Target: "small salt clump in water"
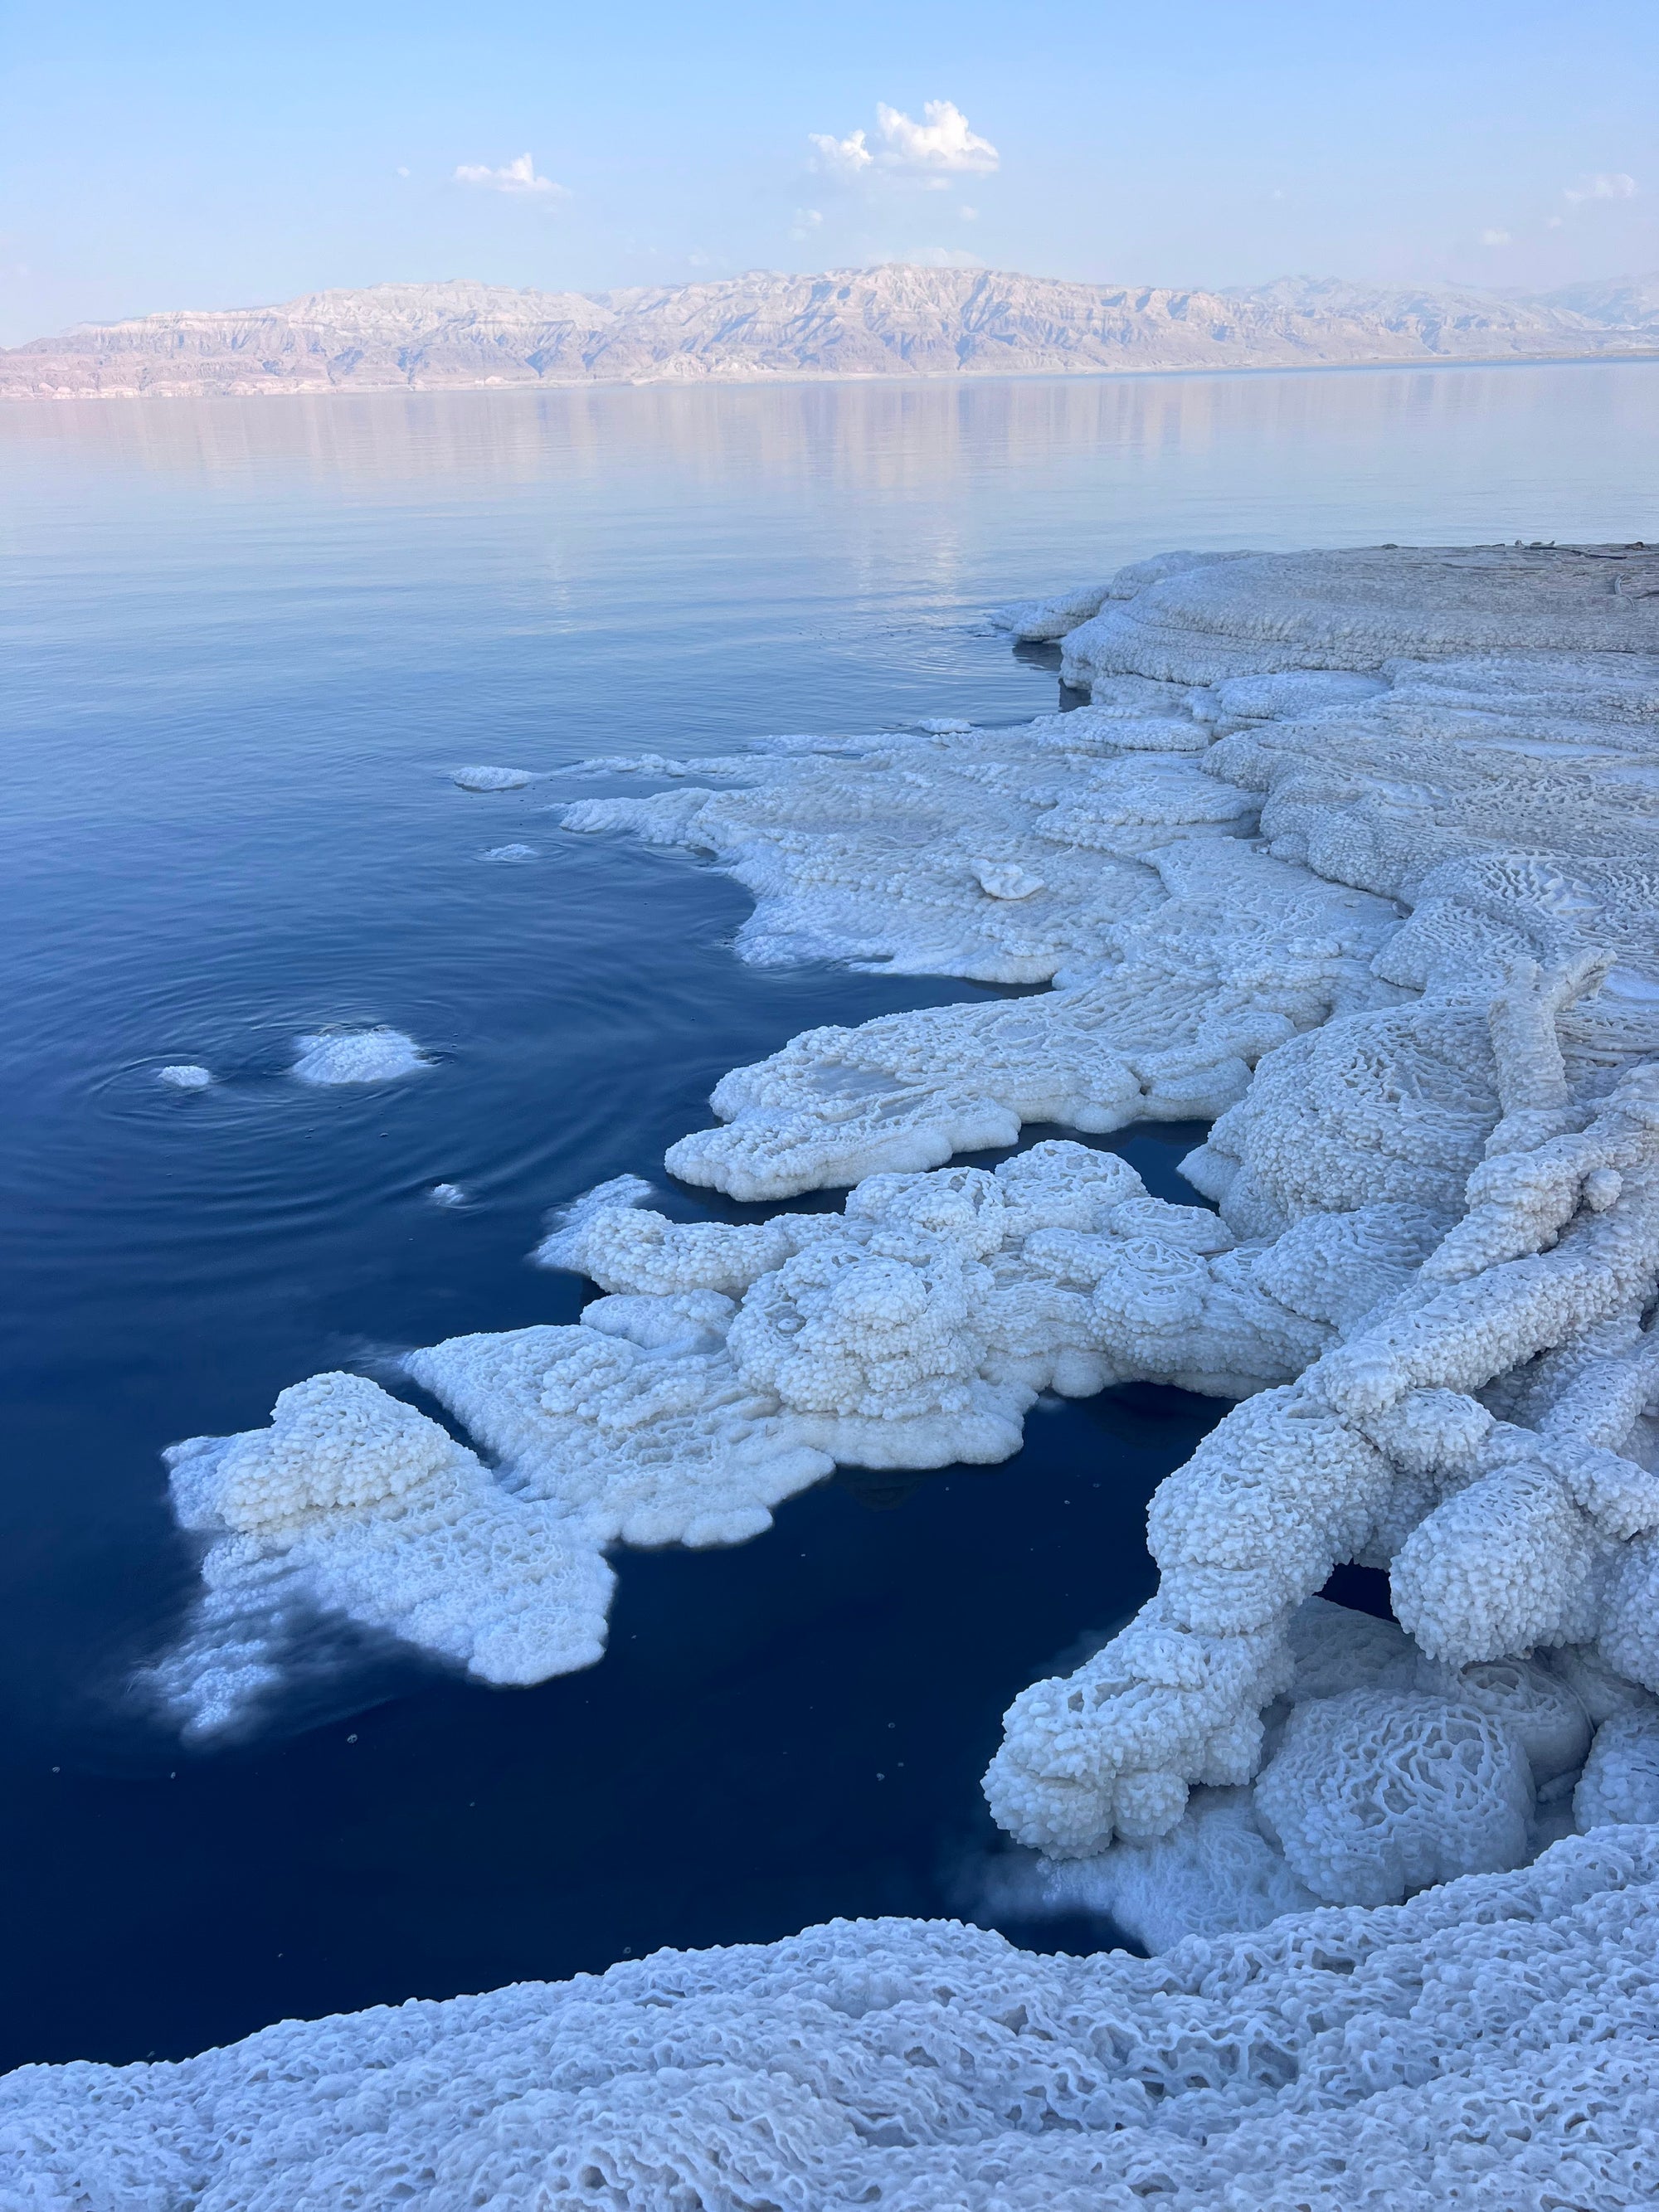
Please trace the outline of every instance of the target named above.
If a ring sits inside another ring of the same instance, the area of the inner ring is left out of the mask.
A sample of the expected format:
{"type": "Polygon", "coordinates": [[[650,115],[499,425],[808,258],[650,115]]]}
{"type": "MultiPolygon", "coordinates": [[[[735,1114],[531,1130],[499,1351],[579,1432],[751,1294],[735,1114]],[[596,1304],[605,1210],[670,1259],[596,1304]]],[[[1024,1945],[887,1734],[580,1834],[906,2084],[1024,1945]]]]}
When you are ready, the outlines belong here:
{"type": "Polygon", "coordinates": [[[487,850],[483,856],[485,860],[506,862],[518,862],[530,860],[538,857],[537,849],[523,843],[511,843],[487,850]]]}
{"type": "Polygon", "coordinates": [[[365,1031],[307,1035],[297,1040],[301,1055],[290,1071],[300,1079],[315,1085],[342,1085],[388,1081],[430,1066],[410,1036],[386,1026],[365,1031]]]}
{"type": "Polygon", "coordinates": [[[948,735],[968,734],[975,726],[968,720],[953,718],[929,718],[915,726],[922,732],[933,735],[948,735]]]}
{"type": "Polygon", "coordinates": [[[432,1187],[429,1194],[432,1202],[441,1206],[454,1208],[466,1203],[466,1194],[460,1187],[449,1182],[439,1182],[432,1187]]]}
{"type": "Polygon", "coordinates": [[[209,1068],[195,1064],[173,1064],[161,1068],[157,1073],[156,1079],[179,1090],[196,1091],[209,1087],[214,1079],[209,1068]]]}
{"type": "Polygon", "coordinates": [[[521,788],[533,780],[531,771],[495,765],[476,764],[464,766],[453,772],[451,781],[460,788],[478,792],[494,792],[521,788]]]}

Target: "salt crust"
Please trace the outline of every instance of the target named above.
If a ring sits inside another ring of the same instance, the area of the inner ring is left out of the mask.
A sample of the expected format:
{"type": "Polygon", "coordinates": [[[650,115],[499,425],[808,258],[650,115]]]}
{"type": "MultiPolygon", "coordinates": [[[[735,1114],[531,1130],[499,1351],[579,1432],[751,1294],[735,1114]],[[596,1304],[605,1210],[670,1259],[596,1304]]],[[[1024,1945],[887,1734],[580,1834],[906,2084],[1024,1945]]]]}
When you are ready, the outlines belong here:
{"type": "MultiPolygon", "coordinates": [[[[986,1783],[995,1814],[1025,1844],[1079,1861],[1180,1834],[1188,1790],[1268,1790],[1253,1827],[1318,1894],[1371,1896],[1534,1849],[1564,1811],[1587,1731],[1659,1684],[1659,1483],[1652,1474],[1656,1339],[1644,1326],[1659,1269],[1659,1026],[1653,717],[1659,702],[1659,557],[1632,549],[1492,549],[1165,560],[1123,572],[1064,646],[1091,705],[1013,730],[916,730],[839,740],[788,738],[726,762],[618,761],[671,788],[568,808],[570,828],[619,830],[713,854],[757,896],[741,949],[761,960],[812,952],[1053,989],[811,1033],[716,1090],[723,1124],[673,1148],[674,1171],[750,1199],[851,1182],[842,1214],[781,1215],[757,1227],[672,1223],[618,1190],[571,1213],[539,1255],[592,1275],[605,1292],[577,1327],[453,1340],[410,1366],[495,1458],[501,1494],[550,1510],[572,1543],[735,1541],[836,1460],[917,1467],[1006,1456],[1035,1391],[1083,1392],[1135,1376],[1245,1401],[1159,1490],[1148,1520],[1160,1591],[1136,1621],[1073,1675],[1024,1692],[986,1783]],[[1329,1711],[1294,1721],[1297,1611],[1344,1559],[1386,1568],[1426,1678],[1349,1680],[1329,1711]],[[1070,1143],[1042,1145],[991,1174],[939,1164],[1040,1119],[1098,1133],[1157,1115],[1215,1117],[1186,1173],[1220,1214],[1152,1201],[1120,1160],[1070,1143]],[[1459,1811],[1401,1812],[1438,1836],[1437,1860],[1401,1832],[1365,1861],[1312,1835],[1297,1793],[1339,1771],[1356,1822],[1402,1778],[1461,1760],[1474,1744],[1459,1811]]],[[[372,1618],[397,1613],[395,1545],[372,1618]]],[[[1022,627],[1083,616],[1077,595],[1022,627]]]]}
{"type": "Polygon", "coordinates": [[[211,1071],[198,1064],[170,1064],[157,1070],[156,1079],[172,1087],[185,1091],[198,1091],[210,1087],[213,1080],[211,1071]]]}
{"type": "Polygon", "coordinates": [[[319,1085],[376,1083],[395,1079],[432,1065],[411,1039],[393,1029],[384,1026],[364,1031],[313,1034],[296,1040],[300,1055],[290,1072],[302,1081],[319,1085]]]}
{"type": "Polygon", "coordinates": [[[1138,2212],[1151,2200],[1176,2212],[1542,2212],[1545,2207],[1626,2212],[1659,2192],[1659,1828],[1622,1826],[1561,1842],[1527,1870],[1468,1877],[1395,1906],[1304,1912],[1252,1935],[1190,1939],[1156,1960],[1032,1954],[957,1922],[837,1921],[772,1946],[657,1954],[598,1976],[278,2027],[180,2063],[24,2067],[0,2084],[0,2203],[9,2212],[122,2212],[189,2205],[207,2212],[313,2212],[344,2205],[601,2207],[617,2212],[1138,2212]]]}

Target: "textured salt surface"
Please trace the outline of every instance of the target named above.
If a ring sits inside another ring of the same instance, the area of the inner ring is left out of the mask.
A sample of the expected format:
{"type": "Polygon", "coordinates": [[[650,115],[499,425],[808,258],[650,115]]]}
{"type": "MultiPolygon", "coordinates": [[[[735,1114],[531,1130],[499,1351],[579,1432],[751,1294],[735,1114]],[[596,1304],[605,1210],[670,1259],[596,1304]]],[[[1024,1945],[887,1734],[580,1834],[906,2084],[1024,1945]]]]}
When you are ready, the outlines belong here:
{"type": "Polygon", "coordinates": [[[319,1085],[388,1082],[431,1065],[410,1037],[386,1026],[368,1030],[305,1036],[297,1040],[300,1056],[290,1071],[301,1080],[319,1085]]]}
{"type": "Polygon", "coordinates": [[[211,1085],[213,1079],[210,1070],[198,1064],[172,1064],[157,1070],[157,1080],[180,1090],[191,1091],[204,1089],[211,1085]]]}
{"type": "Polygon", "coordinates": [[[100,2212],[190,2205],[230,2212],[329,2205],[606,2207],[612,2212],[826,2212],[878,2203],[887,2212],[1353,2212],[1353,2208],[1628,2208],[1651,2203],[1659,2179],[1659,1828],[1624,1826],[1564,1841],[1526,1871],[1474,1876],[1399,1905],[1291,1916],[1256,1936],[1192,1940],[1163,1958],[1035,1956],[957,1922],[838,1921],[772,1946],[658,1954],[573,1981],[281,2026],[179,2064],[24,2068],[0,2085],[0,2152],[14,2166],[9,2203],[100,2212]]]}
{"type": "MultiPolygon", "coordinates": [[[[1018,1698],[985,1785],[994,1814],[1022,1847],[1000,1874],[1057,1910],[1109,1911],[1156,1948],[1256,1927],[1319,1899],[1385,1948],[1382,1915],[1416,1892],[1449,1946],[1485,1942],[1510,1906],[1654,1843],[1606,1826],[1659,1813],[1659,937],[1658,556],[1638,548],[1531,548],[1160,559],[1013,619],[1062,646],[1089,706],[1012,730],[930,727],[822,742],[791,738],[725,761],[595,763],[670,780],[665,793],[573,804],[565,822],[712,854],[756,896],[739,949],[758,961],[825,955],[1051,989],[809,1033],[716,1087],[717,1126],[672,1148],[674,1172],[750,1200],[852,1184],[844,1207],[739,1225],[670,1221],[629,1176],[565,1208],[536,1255],[600,1286],[578,1325],[450,1339],[407,1365],[493,1460],[491,1468],[373,1383],[328,1376],[283,1395],[272,1430],[176,1448],[179,1516],[210,1539],[198,1618],[158,1680],[192,1729],[222,1726],[270,1669],[263,1624],[302,1595],[507,1682],[587,1662],[602,1645],[611,1543],[736,1542],[836,1462],[906,1468],[1008,1457],[1033,1399],[1145,1377],[1240,1401],[1152,1501],[1157,1597],[1082,1667],[1018,1698]],[[1220,1212],[1154,1200],[1117,1156],[1051,1140],[986,1170],[944,1164],[1041,1120],[1093,1133],[1194,1115],[1213,1122],[1184,1171],[1220,1212]],[[1389,1571],[1399,1627],[1314,1600],[1346,1561],[1389,1571]]],[[[1583,1983],[1572,1936],[1547,1955],[1609,2022],[1601,2057],[1562,2055],[1581,2028],[1484,2051],[1442,2094],[1437,2057],[1351,2077],[1358,2120],[1299,2133],[1317,2070],[1276,2044],[1276,2134],[1315,2163],[1379,2144],[1413,2189],[1560,2166],[1586,2096],[1613,2130],[1583,2202],[1637,2202],[1652,2084],[1620,2041],[1648,2003],[1605,1959],[1583,1983]]],[[[918,2151],[883,2201],[1063,2203],[1071,2188],[1145,2190],[1140,2118],[1112,2151],[1048,2138],[992,2188],[981,2151],[930,2167],[911,2121],[882,2141],[918,2151]]],[[[1175,2202],[1310,2203],[1281,2158],[1233,2168],[1214,2140],[1167,2185],[1175,2202]]],[[[775,2146],[777,2202],[854,2201],[870,2184],[842,2117],[818,2139],[856,2161],[828,2197],[775,2146]]],[[[854,1975],[888,1942],[982,1952],[979,1936],[858,1928],[815,1936],[854,1975]]],[[[583,2156],[613,2203],[653,2203],[628,2127],[583,2156]]],[[[1102,1976],[1096,2018],[1120,2015],[1138,1974],[1119,1961],[1018,1969],[1102,1976]]],[[[789,2095],[732,2080],[725,2110],[781,2118],[789,2095]]],[[[556,2163],[589,2124],[572,2109],[533,2151],[556,2163]]],[[[660,2082],[628,2109],[668,2128],[660,2082]]]]}

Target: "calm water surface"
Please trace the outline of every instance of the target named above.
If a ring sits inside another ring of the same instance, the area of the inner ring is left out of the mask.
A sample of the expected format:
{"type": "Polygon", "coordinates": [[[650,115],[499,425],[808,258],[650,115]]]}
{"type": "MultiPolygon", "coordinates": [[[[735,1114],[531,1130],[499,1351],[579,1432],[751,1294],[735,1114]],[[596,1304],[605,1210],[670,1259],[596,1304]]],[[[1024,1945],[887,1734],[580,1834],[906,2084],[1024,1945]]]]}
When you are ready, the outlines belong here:
{"type": "MultiPolygon", "coordinates": [[[[1144,1501],[1219,1410],[1174,1392],[1129,1391],[1032,1417],[1026,1450],[1006,1468],[900,1479],[848,1474],[781,1510],[773,1534],[728,1553],[624,1554],[609,1657],[532,1692],[489,1692],[410,1660],[337,1673],[235,1749],[185,1753],[133,1708],[123,1685],[176,1631],[194,1571],[167,1513],[159,1449],[180,1436],[258,1425],[288,1382],[460,1330],[574,1319],[583,1286],[523,1264],[547,1206],[616,1172],[654,1174],[720,1073],[809,1025],[974,995],[973,987],[834,969],[743,969],[727,949],[745,898],[710,869],[551,827],[546,785],[492,798],[459,793],[447,770],[471,759],[550,769],[597,750],[720,750],[775,730],[858,730],[938,714],[1013,720],[1055,704],[1052,654],[1012,654],[981,611],[1167,547],[1655,535],[1659,366],[1636,365],[1195,379],[38,406],[1,409],[7,839],[0,923],[6,1429],[0,1551],[0,1872],[11,1901],[1,2059],[179,2055],[281,2017],[569,1973],[660,1945],[774,1937],[831,1914],[956,1910],[965,1863],[990,1840],[976,1786],[1007,1698],[1084,1632],[1109,1625],[1147,1593],[1144,1501]],[[295,1036],[319,1024],[383,1020],[439,1056],[434,1073],[386,1089],[311,1091],[285,1075],[295,1036]],[[155,1068],[200,1059],[224,1079],[205,1097],[167,1093],[155,1068]],[[480,858],[508,841],[538,849],[521,866],[480,858]],[[450,1212],[426,1196],[442,1180],[472,1195],[450,1212]]],[[[1166,1195],[1188,1132],[1139,1132],[1118,1140],[1166,1195]]]]}

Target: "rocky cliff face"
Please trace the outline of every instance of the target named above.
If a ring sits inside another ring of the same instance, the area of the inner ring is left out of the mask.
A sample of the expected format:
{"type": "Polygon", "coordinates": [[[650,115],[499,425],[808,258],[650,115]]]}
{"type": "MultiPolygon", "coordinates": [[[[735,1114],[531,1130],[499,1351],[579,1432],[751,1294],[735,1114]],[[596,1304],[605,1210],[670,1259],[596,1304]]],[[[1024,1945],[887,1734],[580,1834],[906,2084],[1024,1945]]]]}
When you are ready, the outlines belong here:
{"type": "Polygon", "coordinates": [[[1384,289],[1328,280],[1291,279],[1224,293],[1087,285],[987,270],[944,270],[894,265],[806,276],[758,272],[713,283],[591,294],[536,292],[462,282],[321,291],[269,308],[173,312],[76,330],[0,353],[0,397],[176,396],[640,381],[1102,372],[1350,365],[1415,361],[1537,359],[1659,352],[1659,277],[1588,285],[1532,301],[1473,291],[1384,289]]]}

